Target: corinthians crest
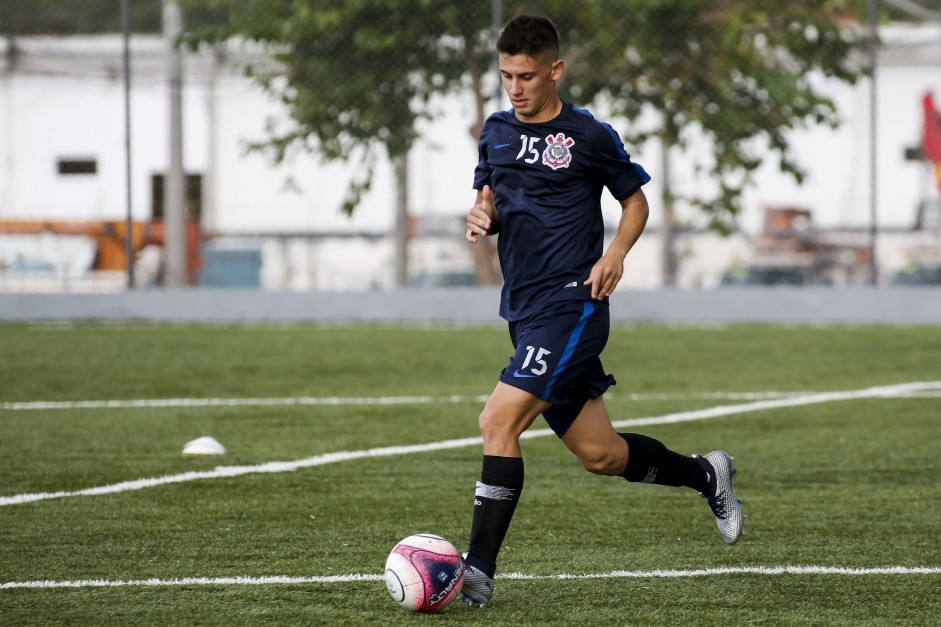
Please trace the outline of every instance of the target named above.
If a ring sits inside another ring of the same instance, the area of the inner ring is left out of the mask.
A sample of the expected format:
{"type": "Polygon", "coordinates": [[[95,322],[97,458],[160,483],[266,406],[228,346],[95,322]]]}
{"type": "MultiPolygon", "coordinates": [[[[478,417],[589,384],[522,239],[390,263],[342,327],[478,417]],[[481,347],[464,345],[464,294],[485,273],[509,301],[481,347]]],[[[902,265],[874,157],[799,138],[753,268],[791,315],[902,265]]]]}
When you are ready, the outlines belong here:
{"type": "Polygon", "coordinates": [[[554,170],[568,167],[572,160],[572,155],[569,149],[575,143],[573,139],[567,137],[562,133],[558,133],[554,135],[550,134],[545,138],[548,144],[547,148],[543,151],[542,158],[543,163],[554,170]]]}

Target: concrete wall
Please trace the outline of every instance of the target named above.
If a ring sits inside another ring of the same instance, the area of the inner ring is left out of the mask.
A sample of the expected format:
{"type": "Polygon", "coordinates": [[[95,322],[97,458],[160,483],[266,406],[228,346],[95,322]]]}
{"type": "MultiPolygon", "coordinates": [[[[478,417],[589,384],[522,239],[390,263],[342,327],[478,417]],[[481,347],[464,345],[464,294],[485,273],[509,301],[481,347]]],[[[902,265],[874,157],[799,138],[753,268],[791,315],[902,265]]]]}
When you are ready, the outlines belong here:
{"type": "MultiPolygon", "coordinates": [[[[496,288],[454,288],[361,292],[279,292],[218,290],[144,291],[104,294],[0,294],[0,322],[138,321],[169,322],[374,322],[445,322],[479,324],[500,324],[497,312],[500,291],[496,288]]],[[[612,296],[612,319],[616,322],[649,322],[687,324],[724,322],[941,324],[941,288],[731,288],[712,290],[626,290],[612,296]]]]}

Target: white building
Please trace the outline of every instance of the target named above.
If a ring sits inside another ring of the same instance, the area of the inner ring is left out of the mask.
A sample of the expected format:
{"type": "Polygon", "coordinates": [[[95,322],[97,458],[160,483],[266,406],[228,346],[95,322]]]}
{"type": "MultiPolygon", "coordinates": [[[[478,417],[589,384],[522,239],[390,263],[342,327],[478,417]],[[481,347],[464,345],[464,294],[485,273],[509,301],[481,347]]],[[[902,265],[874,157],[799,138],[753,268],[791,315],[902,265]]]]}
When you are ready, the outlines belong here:
{"type": "MultiPolygon", "coordinates": [[[[246,154],[247,143],[265,139],[268,121],[283,119],[284,113],[243,71],[245,63],[265,63],[260,54],[230,48],[224,58],[209,52],[186,55],[184,91],[184,168],[201,182],[201,228],[218,246],[257,247],[263,252],[262,285],[274,289],[359,289],[391,286],[392,245],[384,236],[393,229],[395,195],[391,167],[381,163],[369,193],[351,219],[338,210],[356,164],[326,164],[309,155],[295,155],[278,167],[257,153],[246,154]]],[[[125,106],[121,46],[119,37],[18,38],[16,57],[5,52],[0,69],[0,220],[123,221],[126,216],[125,106]]],[[[741,237],[721,241],[709,236],[681,241],[685,263],[680,275],[680,285],[711,285],[731,262],[749,259],[748,236],[760,230],[766,206],[803,207],[812,210],[817,227],[864,229],[870,225],[870,81],[850,86],[820,80],[820,87],[834,97],[845,123],[839,130],[809,129],[794,134],[794,148],[810,175],[801,186],[767,162],[759,172],[757,185],[746,193],[741,237]]],[[[941,102],[941,25],[884,27],[876,85],[876,208],[879,227],[898,230],[912,227],[920,202],[939,197],[934,179],[925,164],[904,159],[905,149],[919,143],[922,95],[930,90],[941,102]]],[[[453,236],[412,240],[410,254],[415,271],[436,267],[470,269],[470,251],[462,242],[461,217],[473,199],[471,183],[477,148],[467,130],[473,116],[469,94],[436,103],[442,115],[422,127],[422,137],[410,156],[410,213],[424,223],[453,224],[453,236]]],[[[132,219],[149,223],[169,160],[169,105],[166,42],[157,37],[132,37],[131,136],[132,219]]],[[[0,267],[31,260],[46,261],[79,282],[94,255],[94,244],[85,237],[55,235],[13,236],[0,234],[0,267]]],[[[660,151],[654,146],[629,152],[654,176],[647,195],[652,201],[651,229],[633,254],[624,282],[637,287],[656,287],[661,277],[657,228],[660,223],[660,151]]],[[[675,188],[711,186],[711,182],[682,167],[686,160],[678,156],[672,175],[675,188]]],[[[880,248],[880,260],[889,268],[905,263],[908,245],[891,238],[880,248]]],[[[936,233],[918,235],[920,248],[941,249],[936,233]]],[[[696,226],[698,216],[679,207],[681,221],[696,226]]],[[[606,212],[615,222],[618,205],[608,198],[606,212]]],[[[120,278],[113,278],[110,287],[120,287],[120,278]]]]}

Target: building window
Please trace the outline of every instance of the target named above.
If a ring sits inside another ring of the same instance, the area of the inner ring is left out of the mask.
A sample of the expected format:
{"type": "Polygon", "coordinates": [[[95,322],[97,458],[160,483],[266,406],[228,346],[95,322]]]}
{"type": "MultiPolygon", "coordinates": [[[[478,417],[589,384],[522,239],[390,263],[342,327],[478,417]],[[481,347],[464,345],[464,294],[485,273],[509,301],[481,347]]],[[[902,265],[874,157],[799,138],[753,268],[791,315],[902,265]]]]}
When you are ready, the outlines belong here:
{"type": "Polygon", "coordinates": [[[97,160],[84,158],[76,159],[72,158],[68,159],[64,158],[60,158],[57,162],[57,166],[58,174],[63,176],[84,175],[97,175],[97,160]]]}
{"type": "MultiPolygon", "coordinates": [[[[199,222],[201,218],[202,206],[202,174],[186,174],[185,179],[186,220],[199,222]]],[[[165,174],[154,174],[151,178],[151,214],[153,220],[163,220],[165,216],[165,174]]]]}

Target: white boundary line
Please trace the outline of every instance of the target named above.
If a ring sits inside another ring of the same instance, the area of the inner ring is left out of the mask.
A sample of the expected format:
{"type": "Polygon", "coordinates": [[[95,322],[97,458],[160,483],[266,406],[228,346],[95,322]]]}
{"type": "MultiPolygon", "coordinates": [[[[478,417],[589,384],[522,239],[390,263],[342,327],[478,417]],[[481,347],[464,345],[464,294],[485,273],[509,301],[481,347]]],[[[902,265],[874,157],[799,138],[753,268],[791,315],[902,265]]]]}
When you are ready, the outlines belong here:
{"type": "Polygon", "coordinates": [[[352,397],[297,397],[275,398],[203,398],[72,401],[0,402],[0,410],[22,411],[27,410],[85,409],[111,409],[200,407],[257,406],[297,406],[392,405],[417,404],[453,404],[469,402],[486,402],[488,395],[471,395],[433,396],[418,395],[414,396],[352,397]]]}
{"type": "MultiPolygon", "coordinates": [[[[515,572],[498,575],[497,579],[533,581],[538,580],[574,580],[636,578],[685,578],[745,574],[753,574],[770,576],[787,575],[844,575],[855,576],[878,575],[941,575],[941,567],[909,567],[899,566],[864,568],[818,566],[792,566],[727,567],[706,569],[633,571],[621,570],[602,573],[539,575],[515,572]]],[[[115,580],[29,581],[0,583],[0,589],[29,588],[47,588],[150,587],[237,585],[280,585],[368,582],[382,581],[383,577],[379,574],[349,574],[345,575],[298,577],[281,576],[160,579],[128,580],[115,580]]]]}
{"type": "MultiPolygon", "coordinates": [[[[467,447],[482,444],[480,436],[421,444],[384,447],[363,450],[334,452],[294,461],[272,462],[249,466],[220,466],[210,471],[194,471],[173,475],[128,481],[73,491],[47,492],[0,497],[0,506],[16,505],[50,499],[80,496],[92,496],[117,493],[197,480],[236,477],[250,474],[291,472],[300,469],[366,458],[383,457],[467,447]]],[[[613,422],[616,428],[695,421],[765,410],[831,402],[875,398],[888,398],[902,396],[915,392],[941,390],[941,380],[872,387],[859,390],[828,392],[797,397],[758,401],[736,405],[727,405],[644,418],[622,420],[613,422]]],[[[532,439],[553,435],[551,429],[534,429],[524,433],[520,439],[532,439]]]]}
{"type": "MultiPolygon", "coordinates": [[[[298,397],[264,398],[200,398],[52,401],[10,402],[0,403],[0,410],[17,411],[91,409],[181,408],[252,406],[343,406],[484,403],[490,396],[485,395],[465,395],[431,396],[427,395],[360,397],[298,397]]],[[[812,396],[820,393],[805,391],[768,391],[760,392],[648,393],[631,393],[622,397],[616,394],[606,394],[608,400],[625,398],[631,401],[648,401],[698,399],[725,400],[763,400],[812,396]]],[[[941,389],[894,394],[894,396],[933,398],[941,396],[941,389]]]]}
{"type": "MultiPolygon", "coordinates": [[[[43,410],[93,409],[182,408],[246,406],[339,406],[425,404],[450,404],[487,402],[488,395],[456,395],[442,396],[415,395],[411,396],[347,397],[293,397],[271,398],[193,398],[59,401],[0,402],[0,410],[18,411],[43,410]]],[[[766,392],[715,392],[684,394],[653,393],[649,394],[633,393],[626,396],[627,400],[668,400],[698,398],[733,400],[755,400],[803,396],[814,392],[797,392],[770,391],[766,392]]],[[[618,396],[609,394],[607,398],[612,399],[618,396]]]]}

